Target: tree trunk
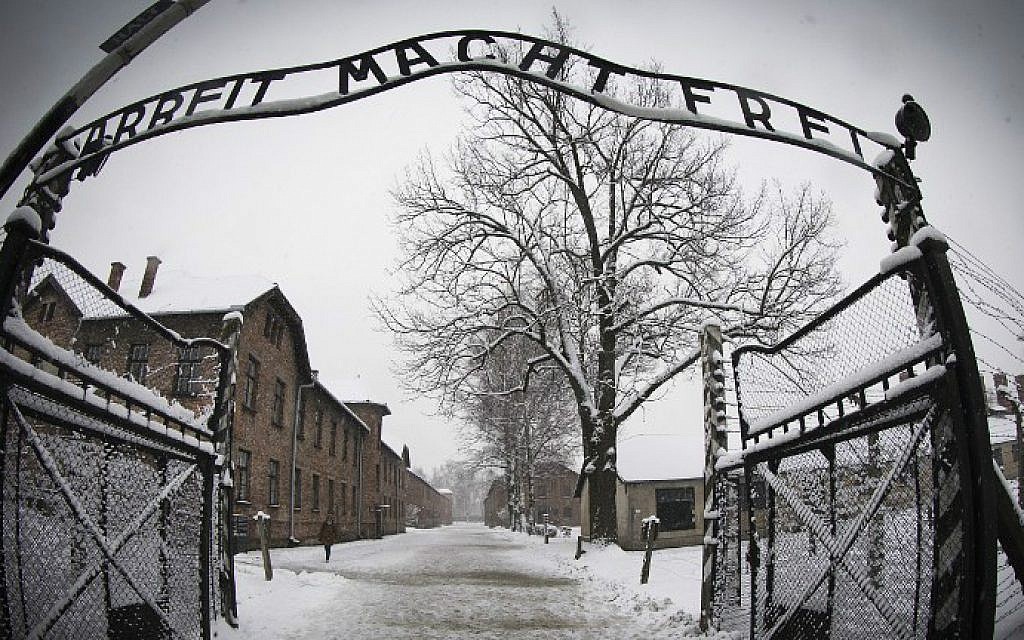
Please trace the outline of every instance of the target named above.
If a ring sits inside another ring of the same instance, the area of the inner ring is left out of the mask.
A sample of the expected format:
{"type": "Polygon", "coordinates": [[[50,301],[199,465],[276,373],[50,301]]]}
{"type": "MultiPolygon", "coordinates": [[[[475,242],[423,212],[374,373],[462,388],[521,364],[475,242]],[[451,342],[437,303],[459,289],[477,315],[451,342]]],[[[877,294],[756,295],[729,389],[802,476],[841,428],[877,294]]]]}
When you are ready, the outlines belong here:
{"type": "Polygon", "coordinates": [[[589,508],[592,539],[617,542],[617,518],[615,498],[617,479],[617,472],[615,464],[615,452],[616,428],[609,417],[605,424],[594,429],[588,459],[591,470],[588,474],[589,508]]]}

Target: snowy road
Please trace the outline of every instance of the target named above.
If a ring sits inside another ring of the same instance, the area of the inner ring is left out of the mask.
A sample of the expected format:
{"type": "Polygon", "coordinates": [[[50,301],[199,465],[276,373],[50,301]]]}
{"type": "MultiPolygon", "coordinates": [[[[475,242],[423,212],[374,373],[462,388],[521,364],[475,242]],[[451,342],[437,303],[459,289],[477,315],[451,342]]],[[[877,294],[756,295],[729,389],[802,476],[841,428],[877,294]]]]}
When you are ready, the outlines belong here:
{"type": "Polygon", "coordinates": [[[689,616],[681,610],[673,614],[670,603],[624,592],[605,582],[591,579],[572,561],[573,541],[564,537],[545,547],[541,540],[468,523],[431,530],[417,530],[384,539],[335,545],[330,564],[324,563],[322,546],[274,550],[275,581],[264,583],[258,554],[238,555],[240,630],[221,629],[218,638],[344,639],[357,638],[495,638],[508,639],[599,638],[677,638],[692,631],[689,616]]]}

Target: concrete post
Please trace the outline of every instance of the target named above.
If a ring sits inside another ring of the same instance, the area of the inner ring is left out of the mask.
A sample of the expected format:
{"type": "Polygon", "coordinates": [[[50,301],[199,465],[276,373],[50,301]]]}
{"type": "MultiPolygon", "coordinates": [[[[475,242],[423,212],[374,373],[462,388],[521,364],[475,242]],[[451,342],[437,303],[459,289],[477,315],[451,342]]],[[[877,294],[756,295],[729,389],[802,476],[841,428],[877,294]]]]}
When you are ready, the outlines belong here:
{"type": "Polygon", "coordinates": [[[257,522],[260,539],[262,557],[266,581],[271,581],[273,578],[273,572],[271,558],[269,551],[269,534],[270,516],[260,511],[253,517],[257,522]]]}
{"type": "Polygon", "coordinates": [[[701,358],[703,375],[705,427],[704,515],[703,577],[701,595],[700,629],[706,632],[711,625],[713,611],[719,546],[723,543],[719,521],[720,506],[716,494],[717,476],[715,465],[717,458],[728,449],[725,415],[724,378],[721,329],[718,325],[708,324],[703,327],[701,333],[701,358]]]}

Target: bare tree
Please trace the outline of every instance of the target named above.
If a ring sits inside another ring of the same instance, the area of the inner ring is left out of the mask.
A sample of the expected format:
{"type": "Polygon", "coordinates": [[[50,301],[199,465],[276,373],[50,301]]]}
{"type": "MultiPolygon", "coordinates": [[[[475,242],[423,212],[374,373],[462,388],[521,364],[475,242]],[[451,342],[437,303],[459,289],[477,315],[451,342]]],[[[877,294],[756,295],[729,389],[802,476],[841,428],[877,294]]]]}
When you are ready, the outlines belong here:
{"type": "MultiPolygon", "coordinates": [[[[458,77],[453,87],[466,101],[473,124],[441,165],[426,154],[395,191],[404,281],[398,303],[378,303],[378,312],[408,354],[409,381],[418,389],[457,403],[502,345],[516,339],[532,343],[537,353],[501,392],[525,389],[542,368],[559,370],[572,396],[580,427],[589,490],[592,536],[615,540],[615,449],[618,427],[669,380],[698,360],[697,333],[702,323],[715,319],[727,339],[766,340],[805,320],[838,292],[840,284],[834,269],[836,247],[824,237],[832,219],[829,205],[805,187],[793,198],[762,193],[746,203],[724,161],[725,143],[681,126],[625,117],[573,99],[545,87],[505,75],[475,72],[458,77]]],[[[670,94],[655,82],[632,78],[613,83],[614,94],[643,107],[672,107],[670,94]]],[[[567,43],[566,26],[557,15],[551,39],[567,43]]],[[[563,74],[593,74],[570,65],[561,69],[563,74]]]]}
{"type": "Polygon", "coordinates": [[[573,407],[572,396],[561,372],[551,368],[540,368],[534,372],[529,386],[524,388],[519,386],[531,360],[544,352],[522,337],[516,336],[505,341],[490,353],[486,363],[457,393],[459,397],[457,414],[462,418],[463,450],[475,468],[498,468],[505,474],[510,524],[517,529],[523,514],[532,514],[534,503],[534,475],[537,466],[555,462],[565,464],[576,458],[579,451],[579,425],[573,407]]]}

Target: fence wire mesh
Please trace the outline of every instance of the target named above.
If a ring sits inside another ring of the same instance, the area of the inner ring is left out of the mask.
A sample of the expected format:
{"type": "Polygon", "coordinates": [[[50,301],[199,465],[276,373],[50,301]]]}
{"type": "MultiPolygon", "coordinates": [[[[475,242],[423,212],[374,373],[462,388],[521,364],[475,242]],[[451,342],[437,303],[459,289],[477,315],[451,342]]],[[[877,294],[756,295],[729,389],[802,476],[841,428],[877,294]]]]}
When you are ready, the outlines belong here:
{"type": "MultiPolygon", "coordinates": [[[[141,317],[93,283],[85,271],[59,254],[41,256],[32,272],[22,304],[22,316],[26,324],[59,347],[76,353],[84,362],[136,382],[195,414],[192,420],[204,426],[216,402],[222,355],[212,340],[186,340],[179,336],[216,335],[221,323],[220,314],[212,314],[207,318],[169,315],[160,317],[161,324],[141,317]]],[[[32,354],[38,363],[40,354],[32,354]]]]}
{"type": "MultiPolygon", "coordinates": [[[[737,386],[742,394],[743,414],[750,428],[750,436],[759,435],[786,423],[779,417],[800,417],[800,406],[808,406],[810,400],[827,396],[829,391],[840,392],[842,387],[860,386],[850,381],[862,382],[875,373],[882,373],[884,364],[914,349],[922,340],[922,330],[915,315],[910,285],[911,275],[892,276],[855,295],[836,308],[836,312],[812,324],[778,350],[743,350],[735,371],[737,386]]],[[[879,384],[863,389],[865,396],[853,395],[843,398],[840,403],[824,407],[806,426],[817,426],[884,397],[885,388],[879,384]]]]}
{"type": "MultiPolygon", "coordinates": [[[[914,437],[921,420],[910,421],[837,443],[823,450],[812,450],[778,459],[775,475],[784,488],[767,485],[764,511],[755,515],[760,555],[755,572],[756,605],[755,632],[758,638],[922,638],[927,636],[932,578],[932,551],[935,538],[930,439],[926,432],[914,437]],[[875,509],[873,504],[876,494],[881,497],[875,509]]],[[[930,400],[919,399],[917,409],[926,409],[930,400]]],[[[906,413],[920,416],[920,410],[906,413]]]]}
{"type": "Polygon", "coordinates": [[[874,278],[816,320],[772,348],[744,347],[734,353],[734,374],[742,420],[744,482],[724,473],[715,488],[723,498],[723,547],[734,550],[718,554],[719,567],[727,567],[715,589],[716,619],[721,630],[750,632],[757,638],[925,638],[941,627],[933,612],[948,609],[960,585],[957,572],[962,536],[957,463],[947,460],[954,416],[935,399],[936,370],[920,386],[904,381],[922,375],[945,347],[927,308],[915,313],[914,295],[925,283],[912,264],[902,272],[874,278]],[[936,575],[937,547],[944,545],[942,575],[936,575]],[[737,505],[738,523],[728,527],[730,505],[737,505]]]}
{"type": "Polygon", "coordinates": [[[47,247],[37,247],[24,266],[19,306],[4,320],[0,356],[0,426],[2,438],[2,516],[0,537],[3,572],[0,588],[0,638],[209,638],[211,619],[219,609],[220,595],[213,567],[224,538],[215,526],[215,436],[208,424],[217,404],[221,367],[227,362],[225,348],[209,339],[187,340],[180,335],[211,335],[208,327],[162,325],[126,304],[69,257],[47,247]]]}
{"type": "Polygon", "coordinates": [[[1006,556],[1001,543],[998,551],[996,588],[997,592],[995,618],[995,632],[993,636],[994,640],[1006,640],[1024,635],[1024,590],[1006,556]]]}
{"type": "Polygon", "coordinates": [[[10,393],[18,412],[5,397],[0,399],[3,405],[3,547],[7,608],[11,637],[76,638],[155,637],[202,638],[203,585],[201,559],[204,474],[212,473],[208,460],[204,471],[192,460],[190,452],[143,439],[108,422],[102,422],[16,386],[10,393]],[[103,544],[112,552],[112,559],[103,554],[103,544]]]}

